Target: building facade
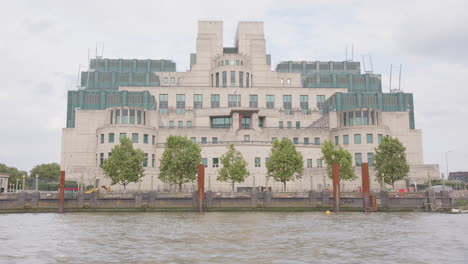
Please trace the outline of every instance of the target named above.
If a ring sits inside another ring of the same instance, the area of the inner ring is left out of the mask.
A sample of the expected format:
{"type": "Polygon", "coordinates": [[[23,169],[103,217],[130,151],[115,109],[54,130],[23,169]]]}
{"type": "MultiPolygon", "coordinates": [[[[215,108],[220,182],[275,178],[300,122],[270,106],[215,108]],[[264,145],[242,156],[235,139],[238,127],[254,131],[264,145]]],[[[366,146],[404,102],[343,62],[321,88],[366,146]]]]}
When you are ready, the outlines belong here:
{"type": "MultiPolygon", "coordinates": [[[[202,160],[206,168],[206,186],[213,191],[230,191],[229,184],[216,181],[221,156],[232,142],[241,151],[248,164],[250,175],[244,183],[238,183],[236,187],[270,187],[280,191],[282,185],[266,177],[266,164],[274,139],[290,138],[304,157],[304,173],[301,179],[287,183],[288,191],[323,190],[331,187],[331,180],[326,176],[320,148],[326,139],[350,151],[359,177],[361,162],[368,162],[371,167],[371,177],[374,177],[373,166],[375,149],[384,136],[397,137],[405,145],[410,168],[409,179],[421,180],[438,177],[438,166],[424,164],[421,130],[415,128],[413,94],[400,92],[383,93],[380,74],[361,73],[360,63],[353,61],[288,61],[279,63],[272,71],[271,55],[266,53],[266,43],[262,22],[239,22],[233,47],[223,47],[223,21],[199,21],[195,53],[190,55],[190,71],[177,73],[175,63],[169,60],[135,60],[96,58],[90,60],[89,70],[81,73],[81,87],[68,93],[67,127],[63,129],[61,165],[69,177],[77,179],[99,179],[100,184],[110,183],[99,166],[122,137],[132,138],[135,146],[145,152],[145,176],[140,184],[133,184],[128,187],[163,191],[172,188],[158,180],[159,162],[165,147],[166,138],[171,135],[185,136],[202,146],[202,160]]],[[[359,191],[360,179],[344,184],[345,191],[359,191]]],[[[194,184],[185,184],[185,190],[194,190],[194,184]]],[[[379,184],[372,180],[372,188],[379,189],[379,184]]],[[[407,182],[401,181],[396,185],[403,188],[407,182]]]]}

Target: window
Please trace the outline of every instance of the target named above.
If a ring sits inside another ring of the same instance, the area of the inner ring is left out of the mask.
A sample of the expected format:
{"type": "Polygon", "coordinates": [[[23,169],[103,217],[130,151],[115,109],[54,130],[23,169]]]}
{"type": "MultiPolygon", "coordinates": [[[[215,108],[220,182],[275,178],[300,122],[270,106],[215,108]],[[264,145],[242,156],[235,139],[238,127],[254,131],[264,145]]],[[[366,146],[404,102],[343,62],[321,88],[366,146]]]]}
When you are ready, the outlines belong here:
{"type": "Polygon", "coordinates": [[[227,88],[227,71],[223,71],[222,74],[222,79],[224,89],[226,86],[227,88]]]}
{"type": "Polygon", "coordinates": [[[255,167],[261,167],[261,158],[259,157],[255,157],[255,167]]]}
{"type": "Polygon", "coordinates": [[[174,128],[174,121],[169,121],[169,128],[174,128]]]}
{"type": "Polygon", "coordinates": [[[141,124],[141,113],[142,111],[141,110],[137,110],[137,124],[141,124]]]}
{"type": "Polygon", "coordinates": [[[322,164],[322,159],[317,159],[317,167],[323,167],[322,164]]]}
{"type": "Polygon", "coordinates": [[[143,167],[147,167],[148,165],[148,153],[145,153],[144,156],[143,167]]]}
{"type": "Polygon", "coordinates": [[[347,123],[347,114],[345,111],[343,114],[343,125],[345,126],[349,125],[347,123]]]}
{"type": "Polygon", "coordinates": [[[242,89],[243,85],[243,71],[239,71],[239,87],[241,87],[242,89]]]}
{"type": "Polygon", "coordinates": [[[135,124],[135,111],[134,109],[130,109],[130,124],[135,124]]]}
{"type": "Polygon", "coordinates": [[[218,138],[216,137],[212,137],[212,144],[217,144],[218,142],[218,138]]]}
{"type": "Polygon", "coordinates": [[[267,164],[270,159],[271,158],[267,157],[265,159],[265,164],[267,164]]]}
{"type": "Polygon", "coordinates": [[[244,142],[250,142],[250,135],[244,135],[244,142]]]}
{"type": "Polygon", "coordinates": [[[241,129],[250,129],[251,127],[250,128],[251,121],[251,117],[249,116],[242,116],[241,127],[241,129]]]}
{"type": "Polygon", "coordinates": [[[194,109],[202,109],[203,107],[203,98],[202,94],[194,94],[193,97],[193,105],[194,109]]]}
{"type": "Polygon", "coordinates": [[[231,71],[230,74],[230,86],[233,87],[236,85],[236,73],[235,71],[231,71]]]}
{"type": "Polygon", "coordinates": [[[178,128],[183,128],[183,121],[178,121],[178,128]]]}
{"type": "Polygon", "coordinates": [[[247,71],[246,76],[246,87],[249,88],[250,84],[250,75],[247,71]]]}
{"type": "Polygon", "coordinates": [[[252,108],[258,108],[258,96],[256,95],[250,95],[249,98],[249,107],[252,108]]]}
{"type": "Polygon", "coordinates": [[[361,135],[359,134],[354,134],[354,144],[361,144],[361,135]]]}
{"type": "Polygon", "coordinates": [[[271,142],[273,143],[277,138],[276,137],[272,137],[271,142]]]}
{"type": "Polygon", "coordinates": [[[207,137],[201,137],[201,142],[202,144],[206,144],[207,142],[207,137]]]}
{"type": "Polygon", "coordinates": [[[171,77],[171,84],[174,84],[175,82],[175,77],[171,77]]]}
{"type": "Polygon", "coordinates": [[[309,111],[309,102],[308,102],[309,100],[307,95],[301,95],[300,98],[300,103],[301,111],[303,115],[307,115],[309,113],[308,109],[309,111]]]}
{"type": "Polygon", "coordinates": [[[139,137],[138,133],[132,133],[132,142],[134,143],[138,143],[138,139],[139,137]]]}
{"type": "Polygon", "coordinates": [[[368,111],[364,111],[363,114],[363,119],[362,121],[363,125],[369,125],[368,118],[368,113],[369,113],[368,111]]]}
{"type": "Polygon", "coordinates": [[[241,105],[241,95],[233,94],[229,94],[228,97],[228,107],[240,107],[241,105]]]}
{"type": "Polygon", "coordinates": [[[110,112],[110,124],[113,124],[113,115],[114,111],[112,109],[110,112]]]}
{"type": "Polygon", "coordinates": [[[223,117],[212,117],[211,120],[211,128],[230,128],[231,126],[231,120],[232,120],[230,116],[225,116],[223,117]]]}
{"type": "Polygon", "coordinates": [[[355,125],[359,125],[363,124],[361,122],[361,113],[360,111],[356,111],[355,114],[355,125]]]}
{"type": "Polygon", "coordinates": [[[284,113],[287,115],[291,115],[292,113],[291,108],[292,110],[292,96],[290,95],[283,95],[283,103],[284,113]]]}
{"type": "Polygon", "coordinates": [[[128,124],[128,109],[122,109],[122,124],[128,124]]]}
{"type": "Polygon", "coordinates": [[[368,144],[372,144],[373,142],[373,134],[366,134],[366,141],[368,144]]]}
{"type": "Polygon", "coordinates": [[[335,145],[339,145],[339,136],[335,136],[335,145]]]}
{"type": "Polygon", "coordinates": [[[299,144],[299,139],[296,137],[293,138],[293,143],[295,144],[299,144]]]}
{"type": "Polygon", "coordinates": [[[108,136],[108,143],[114,143],[114,133],[109,133],[108,136]]]}
{"type": "Polygon", "coordinates": [[[100,153],[100,165],[103,165],[104,159],[104,153],[100,153]]]}
{"type": "Polygon", "coordinates": [[[164,83],[167,84],[168,82],[168,77],[164,77],[164,83]]]}
{"type": "Polygon", "coordinates": [[[156,142],[154,134],[152,137],[152,145],[155,145],[155,140],[156,142]]]}
{"type": "Polygon", "coordinates": [[[202,163],[206,169],[208,167],[208,163],[207,158],[202,158],[202,163]]]}
{"type": "Polygon", "coordinates": [[[177,94],[176,97],[176,113],[179,114],[184,114],[185,112],[185,94],[177,94]]]}
{"type": "Polygon", "coordinates": [[[353,126],[354,124],[354,112],[349,112],[349,126],[353,126]]]}
{"type": "Polygon", "coordinates": [[[382,140],[383,135],[382,134],[378,134],[378,143],[380,144],[382,140]]]}
{"type": "Polygon", "coordinates": [[[371,120],[370,124],[373,125],[375,125],[374,116],[374,111],[369,112],[371,113],[371,120]]]}
{"type": "MultiPolygon", "coordinates": [[[[159,112],[162,114],[167,114],[168,112],[168,94],[160,94],[159,97],[159,112]]],[[[137,123],[141,124],[141,115],[138,115],[140,121],[137,123]]]]}
{"type": "Polygon", "coordinates": [[[192,121],[187,121],[187,128],[192,128],[192,121]]]}
{"type": "Polygon", "coordinates": [[[361,166],[362,160],[362,154],[360,153],[355,153],[355,166],[361,166]]]}
{"type": "Polygon", "coordinates": [[[155,167],[155,154],[152,154],[152,167],[155,167]]]}
{"type": "Polygon", "coordinates": [[[108,157],[109,159],[112,155],[112,152],[108,152],[108,157]]]}
{"type": "Polygon", "coordinates": [[[287,80],[287,84],[290,85],[291,83],[291,79],[289,77],[287,80]]]}
{"type": "Polygon", "coordinates": [[[196,137],[192,137],[190,138],[193,143],[196,143],[196,137]]]}
{"type": "Polygon", "coordinates": [[[218,94],[212,94],[211,97],[211,108],[219,108],[220,106],[219,101],[220,103],[220,95],[218,94]]]}
{"type": "Polygon", "coordinates": [[[219,159],[217,158],[213,158],[212,160],[213,162],[212,167],[214,168],[218,168],[219,166],[219,159]]]}
{"type": "Polygon", "coordinates": [[[320,145],[320,138],[319,137],[315,137],[314,140],[314,145],[320,145]]]}
{"type": "Polygon", "coordinates": [[[307,168],[312,168],[313,166],[313,164],[312,159],[307,159],[307,168]]]}
{"type": "Polygon", "coordinates": [[[104,138],[105,140],[104,135],[105,134],[101,134],[100,137],[100,143],[103,144],[104,142],[104,138]]]}
{"type": "Polygon", "coordinates": [[[119,124],[120,122],[120,109],[116,109],[115,122],[115,124],[119,124]]]}
{"type": "Polygon", "coordinates": [[[120,133],[120,139],[126,138],[126,133],[120,133]]]}
{"type": "Polygon", "coordinates": [[[310,143],[309,138],[307,137],[305,138],[304,139],[304,143],[305,145],[309,145],[310,143]]]}
{"type": "Polygon", "coordinates": [[[300,121],[296,121],[296,129],[300,129],[301,125],[300,127],[300,121]]]}
{"type": "Polygon", "coordinates": [[[266,98],[266,108],[269,109],[274,109],[275,101],[275,96],[273,95],[267,95],[266,98]]]}
{"type": "Polygon", "coordinates": [[[285,79],[281,78],[280,82],[283,86],[284,82],[284,80],[285,79]]]}
{"type": "Polygon", "coordinates": [[[349,135],[343,135],[343,144],[347,145],[348,143],[349,145],[349,135]]]}
{"type": "Polygon", "coordinates": [[[374,166],[374,153],[367,153],[367,157],[368,165],[370,166],[374,166]]]}
{"type": "Polygon", "coordinates": [[[279,121],[279,128],[283,128],[283,121],[279,121]]]}
{"type": "Polygon", "coordinates": [[[215,74],[216,78],[216,87],[219,87],[219,72],[218,72],[215,74]]]}
{"type": "Polygon", "coordinates": [[[325,102],[325,95],[317,95],[316,99],[317,101],[317,108],[319,109],[319,113],[322,114],[323,114],[323,110],[325,102]]]}
{"type": "Polygon", "coordinates": [[[259,124],[257,125],[261,128],[263,128],[264,121],[264,117],[260,117],[258,118],[259,124]]]}
{"type": "Polygon", "coordinates": [[[292,122],[291,121],[287,121],[287,128],[290,128],[288,129],[292,128],[292,122]]]}
{"type": "Polygon", "coordinates": [[[148,134],[144,134],[143,142],[144,144],[148,144],[148,134]]]}

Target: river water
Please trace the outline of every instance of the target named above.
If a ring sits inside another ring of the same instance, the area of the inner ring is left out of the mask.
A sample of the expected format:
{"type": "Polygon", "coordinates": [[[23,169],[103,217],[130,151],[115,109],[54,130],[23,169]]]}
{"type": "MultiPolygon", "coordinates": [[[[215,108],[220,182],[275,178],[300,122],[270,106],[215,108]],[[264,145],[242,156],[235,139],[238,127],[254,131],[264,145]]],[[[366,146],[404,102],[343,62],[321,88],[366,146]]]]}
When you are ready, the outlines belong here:
{"type": "Polygon", "coordinates": [[[221,212],[199,213],[186,212],[142,213],[120,213],[19,214],[0,214],[0,263],[443,263],[468,263],[468,214],[458,215],[422,213],[340,213],[327,216],[322,212],[221,212]]]}

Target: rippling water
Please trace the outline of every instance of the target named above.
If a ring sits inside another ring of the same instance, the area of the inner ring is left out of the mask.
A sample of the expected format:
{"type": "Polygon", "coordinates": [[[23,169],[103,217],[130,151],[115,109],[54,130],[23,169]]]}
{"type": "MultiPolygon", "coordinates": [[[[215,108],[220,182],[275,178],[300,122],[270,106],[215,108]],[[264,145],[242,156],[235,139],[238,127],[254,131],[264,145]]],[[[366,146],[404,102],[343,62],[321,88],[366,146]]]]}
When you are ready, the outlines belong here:
{"type": "Polygon", "coordinates": [[[341,213],[328,216],[320,212],[254,212],[168,213],[154,213],[77,213],[55,214],[0,214],[0,263],[468,263],[468,214],[458,215],[419,213],[341,213]]]}

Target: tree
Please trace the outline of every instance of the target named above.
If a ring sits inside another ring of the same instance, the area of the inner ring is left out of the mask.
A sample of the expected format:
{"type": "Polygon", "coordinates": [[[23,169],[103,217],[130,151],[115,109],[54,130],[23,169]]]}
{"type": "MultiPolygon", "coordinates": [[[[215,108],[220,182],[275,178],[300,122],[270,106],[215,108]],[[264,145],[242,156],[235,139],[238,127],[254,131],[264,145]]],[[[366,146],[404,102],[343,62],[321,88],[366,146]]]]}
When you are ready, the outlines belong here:
{"type": "Polygon", "coordinates": [[[179,186],[179,193],[181,190],[183,183],[193,182],[196,178],[197,168],[201,161],[201,148],[195,143],[185,137],[177,136],[168,136],[165,150],[160,161],[160,173],[159,177],[164,183],[174,184],[179,186]]]}
{"type": "Polygon", "coordinates": [[[326,140],[321,150],[323,154],[322,158],[325,162],[327,166],[327,173],[330,178],[332,178],[332,165],[336,163],[339,164],[339,169],[340,179],[347,181],[351,181],[357,179],[357,177],[355,174],[353,165],[352,160],[352,156],[349,151],[345,150],[342,146],[336,148],[331,141],[326,140]]]}
{"type": "Polygon", "coordinates": [[[276,181],[283,182],[283,190],[286,191],[286,182],[293,180],[302,178],[303,168],[303,157],[301,153],[297,151],[292,141],[284,137],[281,141],[275,140],[271,149],[270,158],[266,164],[267,170],[267,176],[272,177],[276,181]]]}
{"type": "Polygon", "coordinates": [[[404,179],[409,171],[409,166],[406,160],[406,149],[400,141],[396,138],[386,136],[382,140],[378,147],[374,150],[376,151],[375,158],[375,168],[377,172],[376,176],[380,183],[386,183],[391,185],[394,187],[394,182],[404,179]]]}
{"type": "Polygon", "coordinates": [[[232,184],[232,190],[234,193],[234,187],[236,182],[241,183],[239,182],[244,182],[245,178],[249,176],[249,173],[247,169],[247,163],[243,157],[240,151],[236,150],[233,144],[230,144],[227,152],[222,155],[220,159],[223,167],[218,171],[218,176],[216,180],[226,182],[230,181],[232,184]]]}
{"type": "Polygon", "coordinates": [[[35,178],[37,174],[41,179],[55,180],[57,181],[59,180],[60,172],[60,165],[56,163],[48,163],[50,164],[46,164],[36,165],[30,172],[30,176],[35,178]]]}
{"type": "Polygon", "coordinates": [[[144,154],[141,150],[133,148],[133,143],[130,139],[126,138],[122,138],[120,141],[120,145],[116,145],[112,150],[111,155],[107,160],[106,158],[101,166],[100,166],[104,171],[106,175],[111,181],[111,185],[118,184],[122,184],[125,190],[127,185],[132,182],[138,182],[144,175],[143,160],[144,162],[144,154]]]}
{"type": "Polygon", "coordinates": [[[22,179],[22,178],[25,174],[27,177],[27,172],[25,171],[18,170],[18,169],[14,167],[10,167],[4,164],[1,164],[0,162],[0,173],[6,173],[10,174],[8,181],[9,184],[16,184],[16,180],[18,179],[22,179]]]}

